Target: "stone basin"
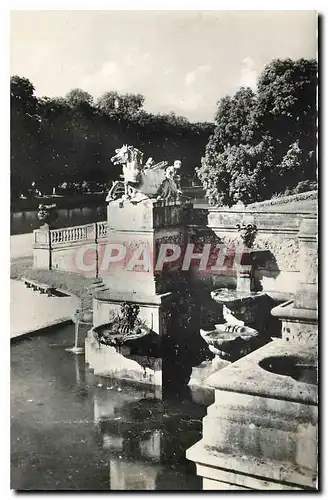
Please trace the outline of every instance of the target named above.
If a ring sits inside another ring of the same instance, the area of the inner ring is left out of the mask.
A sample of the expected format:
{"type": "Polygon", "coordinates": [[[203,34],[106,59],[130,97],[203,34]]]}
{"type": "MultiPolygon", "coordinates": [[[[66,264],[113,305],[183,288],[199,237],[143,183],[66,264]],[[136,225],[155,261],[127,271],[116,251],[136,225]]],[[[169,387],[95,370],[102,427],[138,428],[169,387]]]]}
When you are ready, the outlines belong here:
{"type": "Polygon", "coordinates": [[[299,382],[310,384],[317,385],[317,366],[315,360],[310,358],[306,359],[298,356],[271,356],[260,361],[259,366],[265,370],[272,373],[276,373],[276,374],[290,377],[299,382]]]}
{"type": "Polygon", "coordinates": [[[305,374],[306,369],[299,377],[291,376],[290,366],[294,364],[301,364],[307,366],[316,366],[317,348],[312,345],[288,342],[280,339],[276,339],[261,347],[227,367],[210,376],[206,382],[212,388],[274,399],[290,401],[313,405],[317,405],[317,384],[305,383],[301,380],[305,374]],[[284,366],[283,370],[278,369],[284,366]]]}
{"type": "Polygon", "coordinates": [[[130,343],[136,342],[146,336],[151,335],[151,330],[145,326],[136,327],[131,331],[127,333],[124,333],[116,328],[116,322],[114,321],[109,323],[100,325],[93,328],[93,332],[95,336],[100,342],[114,347],[130,343]]]}
{"type": "Polygon", "coordinates": [[[211,292],[211,296],[214,301],[222,305],[222,315],[226,322],[238,325],[244,325],[255,329],[268,338],[272,335],[270,329],[275,330],[276,326],[273,321],[270,312],[272,308],[276,305],[275,301],[264,292],[245,292],[237,290],[225,289],[221,288],[211,292]]]}
{"type": "Polygon", "coordinates": [[[132,354],[158,357],[160,353],[159,336],[155,332],[144,325],[136,325],[133,329],[126,333],[123,332],[118,329],[115,321],[91,328],[92,336],[101,344],[105,346],[114,347],[119,352],[124,355],[128,355],[132,354]]]}
{"type": "Polygon", "coordinates": [[[249,353],[260,345],[259,338],[259,333],[255,329],[245,326],[232,325],[227,323],[223,324],[219,324],[215,325],[215,330],[208,330],[200,329],[200,334],[208,345],[211,352],[223,359],[233,361],[249,353]]]}
{"type": "Polygon", "coordinates": [[[258,296],[264,294],[257,292],[244,292],[233,289],[221,288],[222,289],[212,290],[211,295],[212,299],[219,303],[223,304],[227,306],[231,306],[237,302],[242,302],[248,298],[254,298],[258,296]]]}
{"type": "Polygon", "coordinates": [[[277,339],[211,375],[206,381],[207,385],[215,389],[215,402],[208,409],[203,421],[202,439],[187,451],[187,458],[197,463],[197,473],[204,477],[204,484],[207,489],[223,489],[270,490],[317,490],[318,452],[317,425],[318,421],[317,387],[313,373],[316,364],[317,350],[316,346],[277,339]]]}

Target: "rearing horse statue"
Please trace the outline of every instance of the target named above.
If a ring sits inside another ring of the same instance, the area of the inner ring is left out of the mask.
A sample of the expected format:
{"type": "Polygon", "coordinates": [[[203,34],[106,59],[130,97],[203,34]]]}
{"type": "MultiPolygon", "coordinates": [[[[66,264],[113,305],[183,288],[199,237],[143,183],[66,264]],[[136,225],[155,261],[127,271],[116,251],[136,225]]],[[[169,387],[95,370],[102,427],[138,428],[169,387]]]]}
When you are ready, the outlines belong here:
{"type": "Polygon", "coordinates": [[[122,171],[124,179],[124,190],[125,198],[131,198],[133,195],[136,188],[140,181],[140,176],[142,169],[142,165],[143,153],[139,150],[132,146],[124,145],[119,149],[115,149],[115,154],[111,159],[114,165],[122,164],[122,171]]]}
{"type": "MultiPolygon", "coordinates": [[[[159,189],[165,178],[165,169],[167,162],[165,161],[155,164],[152,158],[148,159],[145,165],[142,164],[144,153],[133,146],[124,145],[120,148],[115,150],[115,154],[111,159],[114,165],[122,164],[122,168],[124,191],[123,199],[132,200],[136,202],[140,201],[144,199],[156,197],[159,189]]],[[[120,181],[116,181],[113,185],[108,194],[107,201],[116,199],[121,183],[120,181]]]]}

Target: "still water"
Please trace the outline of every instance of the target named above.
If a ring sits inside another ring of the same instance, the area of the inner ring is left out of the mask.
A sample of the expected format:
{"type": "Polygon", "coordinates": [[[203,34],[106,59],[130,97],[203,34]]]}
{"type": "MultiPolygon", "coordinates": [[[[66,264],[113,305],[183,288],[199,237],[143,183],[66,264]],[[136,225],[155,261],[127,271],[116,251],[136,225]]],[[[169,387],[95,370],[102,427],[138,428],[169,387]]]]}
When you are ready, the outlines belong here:
{"type": "MultiPolygon", "coordinates": [[[[106,210],[106,205],[101,205],[103,206],[62,209],[58,209],[58,218],[56,225],[61,228],[97,222],[105,220],[107,219],[106,210]]],[[[40,222],[37,217],[38,210],[32,210],[30,211],[19,211],[11,213],[11,235],[29,233],[40,227],[40,222]]]]}
{"type": "Polygon", "coordinates": [[[156,399],[154,392],[144,386],[135,387],[121,382],[94,376],[85,364],[83,355],[77,356],[65,351],[65,347],[73,345],[73,325],[61,327],[58,331],[17,342],[11,346],[11,488],[18,490],[168,490],[201,490],[201,479],[195,474],[195,465],[185,459],[185,450],[201,438],[201,422],[211,401],[198,395],[197,403],[194,396],[188,389],[178,397],[173,395],[164,400],[156,399]]]}

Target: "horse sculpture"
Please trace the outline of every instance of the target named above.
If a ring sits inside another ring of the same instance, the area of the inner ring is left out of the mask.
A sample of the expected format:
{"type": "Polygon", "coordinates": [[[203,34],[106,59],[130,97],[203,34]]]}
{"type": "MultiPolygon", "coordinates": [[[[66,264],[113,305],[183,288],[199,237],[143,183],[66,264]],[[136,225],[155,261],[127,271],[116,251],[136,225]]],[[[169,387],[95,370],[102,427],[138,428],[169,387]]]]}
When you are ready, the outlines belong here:
{"type": "Polygon", "coordinates": [[[124,145],[120,148],[115,150],[115,154],[111,159],[114,165],[121,164],[123,181],[115,181],[107,196],[107,202],[119,198],[136,202],[151,198],[156,198],[166,177],[166,170],[167,162],[163,161],[156,164],[152,158],[148,159],[145,165],[143,165],[143,152],[132,146],[124,145]]]}

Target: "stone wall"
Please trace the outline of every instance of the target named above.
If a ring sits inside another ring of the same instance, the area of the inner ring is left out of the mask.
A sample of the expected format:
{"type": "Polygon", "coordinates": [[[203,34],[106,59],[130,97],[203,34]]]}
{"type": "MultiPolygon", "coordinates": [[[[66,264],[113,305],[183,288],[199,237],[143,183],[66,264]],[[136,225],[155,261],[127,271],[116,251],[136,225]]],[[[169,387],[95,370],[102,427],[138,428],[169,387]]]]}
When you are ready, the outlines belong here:
{"type": "MultiPolygon", "coordinates": [[[[288,205],[284,204],[273,209],[271,205],[257,208],[235,208],[229,209],[209,208],[208,227],[220,242],[231,248],[235,247],[240,241],[240,237],[236,225],[245,222],[252,222],[256,224],[258,230],[252,250],[254,254],[255,275],[260,284],[260,289],[271,294],[282,294],[287,297],[295,294],[299,281],[299,242],[297,237],[302,217],[306,212],[304,210],[288,211],[288,205]]],[[[213,277],[213,285],[218,287],[222,286],[233,287],[235,283],[235,278],[230,276],[213,277]]]]}
{"type": "MultiPolygon", "coordinates": [[[[313,212],[317,193],[311,192],[256,204],[246,207],[193,209],[186,214],[184,222],[184,230],[187,242],[194,244],[194,253],[202,252],[205,244],[211,244],[212,248],[223,243],[233,254],[233,248],[240,243],[240,236],[235,225],[253,220],[258,230],[254,244],[254,265],[260,289],[273,295],[282,295],[283,299],[292,297],[298,287],[299,273],[298,265],[300,248],[297,236],[302,216],[306,213],[313,212]],[[306,204],[309,198],[313,205],[307,209],[306,204]]],[[[107,221],[95,224],[56,230],[34,230],[34,268],[56,269],[71,272],[80,272],[76,265],[76,256],[81,248],[89,245],[88,255],[83,258],[90,270],[83,271],[86,276],[102,277],[101,262],[107,240],[107,221]]],[[[236,288],[236,274],[232,266],[221,273],[211,273],[208,269],[203,273],[197,271],[199,261],[193,264],[197,272],[190,273],[190,279],[194,285],[210,289],[223,287],[236,288]]],[[[174,226],[175,220],[167,220],[165,211],[160,207],[154,211],[154,220],[135,221],[147,226],[151,223],[157,227],[158,235],[162,234],[162,238],[158,237],[158,242],[168,242],[165,233],[166,226],[174,226]]],[[[184,207],[176,207],[177,217],[181,219],[181,211],[184,207]]],[[[172,237],[172,227],[168,234],[172,237]]],[[[121,211],[117,206],[118,217],[121,211]]],[[[128,216],[125,221],[131,224],[128,216]]],[[[113,213],[110,218],[113,222],[113,213]]]]}

